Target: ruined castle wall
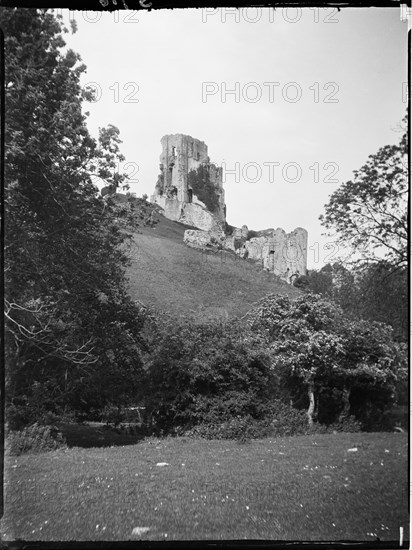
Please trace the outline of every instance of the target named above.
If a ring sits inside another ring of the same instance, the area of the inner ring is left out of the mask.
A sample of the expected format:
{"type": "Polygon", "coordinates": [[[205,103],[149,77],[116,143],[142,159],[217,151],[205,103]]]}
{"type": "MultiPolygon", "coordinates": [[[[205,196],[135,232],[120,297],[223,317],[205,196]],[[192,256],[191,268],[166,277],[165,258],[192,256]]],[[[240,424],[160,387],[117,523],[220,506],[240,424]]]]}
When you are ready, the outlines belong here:
{"type": "Polygon", "coordinates": [[[191,225],[200,229],[204,231],[209,231],[213,233],[220,233],[222,229],[216,217],[212,215],[209,211],[203,208],[197,204],[191,203],[185,203],[183,206],[183,211],[179,221],[187,225],[191,225]]]}
{"type": "Polygon", "coordinates": [[[308,235],[306,230],[302,228],[298,228],[288,234],[281,228],[278,228],[262,236],[253,238],[245,242],[240,252],[241,256],[256,260],[262,261],[263,268],[277,275],[284,280],[291,283],[294,277],[307,274],[307,243],[308,235]]]}
{"type": "Polygon", "coordinates": [[[180,221],[179,220],[181,216],[182,207],[182,203],[176,200],[175,200],[167,198],[165,200],[165,204],[164,208],[165,212],[165,216],[169,219],[176,221],[180,221]]]}

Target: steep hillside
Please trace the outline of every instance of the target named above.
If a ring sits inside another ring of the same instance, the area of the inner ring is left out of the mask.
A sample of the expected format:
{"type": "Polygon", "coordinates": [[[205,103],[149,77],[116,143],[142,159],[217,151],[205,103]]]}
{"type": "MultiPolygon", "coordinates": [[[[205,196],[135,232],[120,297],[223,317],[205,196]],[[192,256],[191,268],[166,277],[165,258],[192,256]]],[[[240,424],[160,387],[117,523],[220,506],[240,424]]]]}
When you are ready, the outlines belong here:
{"type": "Polygon", "coordinates": [[[198,250],[187,247],[183,242],[184,231],[190,227],[170,220],[156,213],[154,217],[157,223],[152,227],[143,223],[149,218],[152,207],[146,204],[141,215],[142,223],[138,231],[134,235],[130,253],[132,264],[128,270],[129,287],[132,298],[177,316],[192,316],[197,319],[216,318],[224,318],[244,315],[253,303],[269,293],[277,293],[292,296],[301,294],[298,290],[278,279],[274,275],[263,271],[259,265],[250,261],[240,259],[233,253],[226,251],[219,253],[210,252],[206,254],[198,250]]]}

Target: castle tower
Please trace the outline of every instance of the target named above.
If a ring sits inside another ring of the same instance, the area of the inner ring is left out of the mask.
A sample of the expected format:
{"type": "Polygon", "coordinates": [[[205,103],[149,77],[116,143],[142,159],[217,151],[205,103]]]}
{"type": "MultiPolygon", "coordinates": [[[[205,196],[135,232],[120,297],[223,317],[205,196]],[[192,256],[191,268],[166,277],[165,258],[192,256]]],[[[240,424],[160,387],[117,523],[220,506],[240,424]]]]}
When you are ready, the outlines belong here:
{"type": "Polygon", "coordinates": [[[221,227],[226,218],[226,208],[224,200],[224,192],[222,184],[222,169],[210,162],[207,145],[202,141],[183,134],[164,135],[161,140],[162,150],[160,157],[160,174],[151,201],[156,203],[164,209],[166,217],[206,230],[211,230],[221,227]]]}

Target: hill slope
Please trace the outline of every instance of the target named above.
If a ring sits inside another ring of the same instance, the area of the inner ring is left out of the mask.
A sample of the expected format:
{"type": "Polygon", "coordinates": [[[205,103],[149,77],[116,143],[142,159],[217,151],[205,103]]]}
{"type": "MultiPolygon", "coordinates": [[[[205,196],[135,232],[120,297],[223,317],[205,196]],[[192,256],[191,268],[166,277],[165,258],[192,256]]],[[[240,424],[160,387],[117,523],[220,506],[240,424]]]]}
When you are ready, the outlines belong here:
{"type": "MultiPolygon", "coordinates": [[[[234,253],[227,251],[202,253],[202,251],[190,248],[183,243],[184,230],[191,228],[170,220],[156,213],[157,224],[152,227],[143,225],[134,235],[130,253],[132,264],[128,270],[129,288],[132,298],[177,316],[192,316],[197,319],[216,318],[224,318],[244,315],[253,303],[269,293],[275,293],[297,297],[300,292],[271,274],[263,271],[259,265],[250,261],[239,259],[234,253]]],[[[152,209],[148,204],[145,209],[147,213],[152,209]]]]}

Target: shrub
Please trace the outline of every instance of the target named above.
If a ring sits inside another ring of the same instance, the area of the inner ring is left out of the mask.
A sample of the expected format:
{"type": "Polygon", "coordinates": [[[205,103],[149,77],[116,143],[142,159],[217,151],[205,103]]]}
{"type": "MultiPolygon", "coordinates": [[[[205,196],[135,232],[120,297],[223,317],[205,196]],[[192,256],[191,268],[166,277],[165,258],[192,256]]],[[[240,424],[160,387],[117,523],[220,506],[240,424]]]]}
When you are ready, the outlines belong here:
{"type": "Polygon", "coordinates": [[[239,416],[225,420],[216,420],[199,424],[184,432],[180,431],[179,435],[183,433],[188,437],[198,437],[206,439],[230,439],[245,442],[251,439],[270,437],[278,437],[339,432],[361,432],[361,423],[353,417],[327,426],[316,422],[309,428],[305,410],[299,410],[279,400],[275,400],[264,405],[265,412],[261,418],[254,418],[249,415],[245,416],[239,416]]]}
{"type": "Polygon", "coordinates": [[[258,408],[260,403],[266,402],[275,390],[275,381],[270,366],[270,359],[265,349],[258,340],[249,337],[246,329],[227,324],[209,322],[194,326],[189,323],[172,326],[163,333],[152,355],[147,371],[146,394],[144,398],[147,414],[153,418],[156,427],[170,434],[178,425],[187,429],[199,424],[213,424],[238,417],[259,417],[258,408]]]}
{"type": "Polygon", "coordinates": [[[210,439],[227,439],[236,440],[240,442],[246,442],[251,439],[258,439],[268,437],[280,437],[313,434],[323,434],[337,432],[341,432],[352,433],[361,431],[361,423],[352,417],[347,420],[327,426],[316,422],[309,428],[305,412],[290,408],[290,416],[284,416],[282,413],[272,420],[268,418],[258,420],[251,417],[239,417],[220,422],[200,424],[186,431],[179,431],[178,435],[183,434],[188,437],[210,439]]]}
{"type": "Polygon", "coordinates": [[[193,427],[184,434],[191,437],[201,437],[207,439],[234,439],[242,442],[251,439],[270,437],[293,435],[301,435],[309,433],[309,429],[307,419],[305,412],[296,409],[278,400],[262,405],[262,410],[256,412],[262,416],[259,418],[255,418],[250,415],[238,416],[223,420],[227,415],[213,421],[205,422],[193,427]]]}
{"type": "Polygon", "coordinates": [[[267,435],[275,436],[302,435],[308,433],[309,429],[307,416],[305,411],[297,409],[279,400],[276,400],[266,406],[267,435]]]}
{"type": "Polygon", "coordinates": [[[26,427],[21,431],[10,431],[6,440],[6,448],[11,456],[18,456],[25,453],[39,453],[59,449],[67,448],[66,442],[61,433],[53,426],[43,426],[36,423],[26,427]]]}
{"type": "Polygon", "coordinates": [[[360,432],[362,428],[362,423],[355,418],[354,416],[350,416],[350,417],[339,422],[334,423],[328,426],[328,433],[333,431],[350,433],[353,432],[360,432]]]}
{"type": "Polygon", "coordinates": [[[296,277],[293,282],[293,286],[300,289],[304,291],[309,290],[309,280],[307,276],[302,275],[297,277],[296,277]]]}
{"type": "Polygon", "coordinates": [[[184,435],[188,437],[200,437],[206,439],[235,439],[239,440],[255,438],[261,436],[257,434],[256,425],[251,417],[237,417],[221,422],[200,424],[186,431],[184,435]]]}
{"type": "Polygon", "coordinates": [[[48,398],[47,394],[49,387],[45,384],[33,383],[30,394],[15,396],[12,401],[6,405],[6,420],[8,429],[14,431],[22,430],[26,426],[30,426],[36,422],[42,425],[52,425],[61,417],[62,411],[48,398]]]}
{"type": "Polygon", "coordinates": [[[12,403],[6,407],[6,421],[10,430],[20,430],[30,422],[31,418],[31,412],[28,406],[28,400],[26,396],[22,396],[14,403],[12,403]]]}

